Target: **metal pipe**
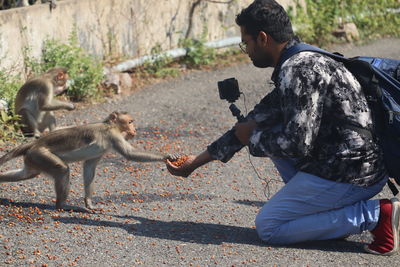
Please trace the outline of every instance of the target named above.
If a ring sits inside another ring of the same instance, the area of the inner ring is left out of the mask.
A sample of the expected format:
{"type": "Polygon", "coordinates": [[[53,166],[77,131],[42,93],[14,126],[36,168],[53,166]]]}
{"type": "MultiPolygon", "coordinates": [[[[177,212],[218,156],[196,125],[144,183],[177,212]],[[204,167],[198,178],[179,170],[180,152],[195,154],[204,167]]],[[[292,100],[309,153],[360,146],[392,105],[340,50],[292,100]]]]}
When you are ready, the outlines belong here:
{"type": "MultiPolygon", "coordinates": [[[[182,57],[186,55],[188,50],[183,48],[178,48],[166,51],[157,55],[151,56],[148,55],[130,60],[128,60],[110,68],[104,68],[104,74],[116,72],[122,72],[142,65],[146,62],[151,62],[161,57],[177,58],[182,57]]],[[[211,48],[220,48],[237,45],[241,42],[241,37],[237,36],[236,37],[232,37],[221,40],[206,42],[204,45],[211,48]]]]}

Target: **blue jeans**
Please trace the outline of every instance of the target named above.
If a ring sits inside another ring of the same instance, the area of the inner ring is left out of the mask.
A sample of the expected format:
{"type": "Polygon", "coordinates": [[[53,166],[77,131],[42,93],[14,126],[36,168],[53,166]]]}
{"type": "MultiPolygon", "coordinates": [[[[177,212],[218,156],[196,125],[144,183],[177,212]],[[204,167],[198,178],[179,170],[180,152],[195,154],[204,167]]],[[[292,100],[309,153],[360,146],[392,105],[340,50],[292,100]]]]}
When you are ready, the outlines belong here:
{"type": "Polygon", "coordinates": [[[258,214],[255,221],[257,233],[262,240],[271,244],[288,244],[311,240],[322,240],[338,238],[351,234],[357,234],[374,229],[378,222],[380,209],[379,200],[368,200],[381,191],[387,181],[387,178],[370,187],[363,187],[350,184],[335,182],[296,170],[293,159],[271,159],[280,173],[285,184],[262,208],[258,214]]]}

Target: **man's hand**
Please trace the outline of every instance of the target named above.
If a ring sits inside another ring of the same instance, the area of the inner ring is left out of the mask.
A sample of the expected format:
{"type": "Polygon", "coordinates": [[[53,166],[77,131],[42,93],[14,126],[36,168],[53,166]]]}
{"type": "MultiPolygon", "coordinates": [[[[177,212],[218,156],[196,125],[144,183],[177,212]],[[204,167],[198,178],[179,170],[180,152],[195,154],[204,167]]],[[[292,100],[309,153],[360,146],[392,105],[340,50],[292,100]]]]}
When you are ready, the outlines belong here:
{"type": "Polygon", "coordinates": [[[255,127],[256,129],[256,121],[252,120],[250,121],[243,122],[241,123],[237,123],[234,127],[236,136],[243,145],[248,145],[250,137],[254,129],[255,127]]]}
{"type": "Polygon", "coordinates": [[[181,165],[179,166],[175,166],[169,159],[166,161],[166,165],[168,170],[172,175],[184,177],[188,177],[196,168],[193,163],[195,156],[191,155],[190,155],[186,161],[181,165]]]}
{"type": "Polygon", "coordinates": [[[203,152],[196,156],[192,155],[188,155],[186,160],[183,164],[178,167],[171,163],[171,161],[167,160],[166,163],[167,168],[169,172],[173,175],[185,177],[187,177],[195,170],[199,167],[213,160],[207,150],[203,151],[203,152]]]}

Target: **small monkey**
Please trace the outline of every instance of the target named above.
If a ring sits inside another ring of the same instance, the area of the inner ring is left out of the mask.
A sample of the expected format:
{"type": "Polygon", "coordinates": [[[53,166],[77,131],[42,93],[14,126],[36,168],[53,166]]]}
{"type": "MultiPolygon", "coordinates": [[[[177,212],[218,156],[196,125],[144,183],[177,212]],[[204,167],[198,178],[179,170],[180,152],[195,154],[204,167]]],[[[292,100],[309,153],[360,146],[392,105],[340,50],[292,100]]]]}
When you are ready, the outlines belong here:
{"type": "Polygon", "coordinates": [[[55,95],[59,95],[67,89],[67,82],[69,77],[67,73],[67,69],[63,67],[55,67],[50,69],[45,73],[37,77],[30,79],[21,87],[17,93],[15,101],[15,114],[21,115],[21,123],[24,125],[20,128],[26,137],[33,136],[37,139],[48,127],[51,132],[55,129],[56,125],[55,117],[53,111],[61,109],[72,110],[76,107],[72,103],[60,101],[54,98],[55,95]]]}
{"type": "Polygon", "coordinates": [[[85,192],[85,207],[90,210],[94,208],[91,198],[93,191],[93,183],[96,167],[99,161],[107,151],[113,149],[129,160],[140,162],[150,162],[172,160],[177,159],[177,155],[171,155],[139,151],[133,148],[127,140],[132,139],[136,134],[136,130],[131,116],[125,112],[112,112],[104,122],[100,123],[95,123],[57,130],[49,133],[30,143],[24,144],[12,150],[0,158],[0,165],[16,157],[20,156],[24,156],[24,168],[10,171],[0,174],[0,182],[16,182],[33,178],[42,173],[48,174],[54,179],[56,195],[56,208],[60,209],[65,206],[69,190],[69,178],[70,170],[67,164],[68,162],[83,161],[83,176],[85,192]]]}

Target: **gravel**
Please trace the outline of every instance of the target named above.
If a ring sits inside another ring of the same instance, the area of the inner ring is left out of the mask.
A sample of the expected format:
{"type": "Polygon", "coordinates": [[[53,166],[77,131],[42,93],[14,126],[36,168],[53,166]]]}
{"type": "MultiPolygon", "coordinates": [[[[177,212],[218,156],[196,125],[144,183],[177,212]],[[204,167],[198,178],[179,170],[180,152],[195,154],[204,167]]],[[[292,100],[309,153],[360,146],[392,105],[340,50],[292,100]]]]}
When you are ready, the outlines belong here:
{"type": "MultiPolygon", "coordinates": [[[[254,229],[255,216],[265,201],[282,186],[276,171],[267,158],[251,158],[251,165],[247,151],[243,149],[228,163],[213,162],[200,168],[187,179],[171,176],[162,163],[139,163],[127,161],[115,153],[110,153],[102,159],[97,169],[94,202],[100,209],[94,213],[86,213],[78,211],[59,211],[54,208],[55,195],[52,181],[44,176],[28,181],[0,185],[0,266],[237,266],[398,266],[400,255],[385,257],[370,255],[363,252],[362,245],[372,240],[369,234],[353,235],[345,240],[310,242],[287,246],[272,246],[262,243],[258,238],[254,229]]],[[[217,70],[191,73],[138,90],[132,95],[66,113],[58,114],[59,125],[70,125],[103,120],[112,110],[128,111],[134,116],[138,135],[131,143],[140,150],[177,152],[195,154],[202,152],[207,145],[231,127],[236,121],[228,109],[229,103],[219,99],[217,81],[236,76],[244,96],[236,103],[243,113],[252,108],[256,102],[271,89],[270,80],[272,69],[258,69],[250,64],[244,63],[239,65],[217,70]]],[[[383,39],[358,47],[350,45],[333,47],[347,56],[364,55],[400,58],[400,39],[383,39]]],[[[71,190],[68,201],[72,206],[83,207],[83,188],[80,164],[71,164],[71,190]]],[[[2,165],[2,171],[22,165],[21,158],[2,165]]],[[[391,193],[386,189],[376,197],[390,197],[391,193]]]]}

